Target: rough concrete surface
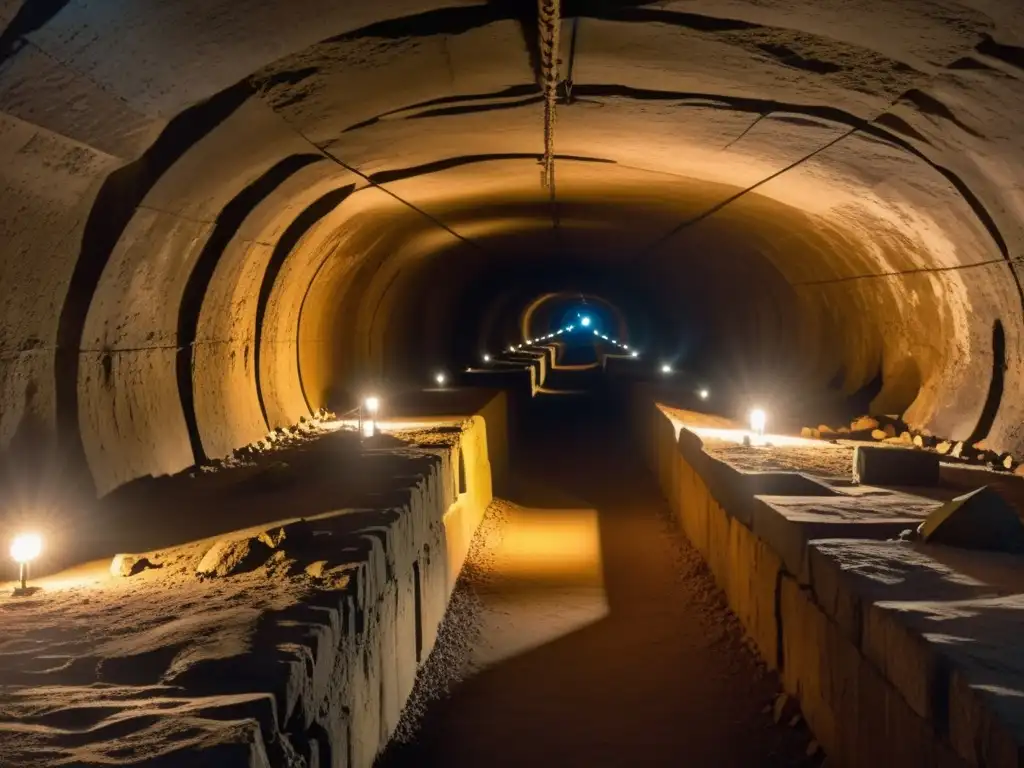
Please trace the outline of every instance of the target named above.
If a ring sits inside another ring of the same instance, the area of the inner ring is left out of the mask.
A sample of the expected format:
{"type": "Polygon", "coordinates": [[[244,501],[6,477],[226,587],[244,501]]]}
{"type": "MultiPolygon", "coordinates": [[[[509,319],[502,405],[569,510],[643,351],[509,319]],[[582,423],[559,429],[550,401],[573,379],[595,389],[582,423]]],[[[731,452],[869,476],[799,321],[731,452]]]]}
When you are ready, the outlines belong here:
{"type": "MultiPolygon", "coordinates": [[[[107,543],[153,547],[66,571],[37,582],[43,589],[30,597],[0,599],[5,638],[0,643],[0,763],[6,766],[96,765],[369,766],[395,729],[420,664],[432,649],[466,546],[491,499],[492,475],[503,476],[504,448],[490,455],[487,442],[504,443],[504,422],[483,397],[483,414],[406,424],[363,445],[337,422],[323,422],[308,433],[234,465],[164,480],[119,500],[124,507],[167,516],[167,526],[117,525],[107,543]],[[149,567],[134,569],[144,556],[149,567]]],[[[489,399],[503,412],[502,396],[489,399]]]]}
{"type": "Polygon", "coordinates": [[[1024,743],[1024,713],[1018,704],[1024,696],[1017,639],[1022,629],[1020,603],[1024,588],[1024,565],[1018,556],[881,538],[905,524],[909,529],[941,505],[939,500],[876,488],[824,498],[759,497],[752,525],[734,513],[734,500],[724,493],[697,436],[682,430],[640,390],[635,398],[635,426],[685,533],[699,550],[764,659],[780,671],[786,691],[796,696],[813,732],[836,765],[1018,766],[1024,743]]]}
{"type": "Polygon", "coordinates": [[[850,393],[882,376],[872,411],[903,414],[908,424],[954,440],[985,436],[993,451],[1021,452],[1021,292],[1016,259],[1024,238],[1014,169],[1021,163],[1022,8],[993,0],[864,0],[563,3],[559,53],[557,127],[554,136],[555,207],[536,174],[545,136],[534,3],[268,1],[242,10],[230,2],[137,3],[127,8],[71,1],[9,3],[0,22],[0,226],[6,246],[0,264],[0,460],[19,467],[4,479],[13,494],[54,488],[53,478],[72,473],[71,497],[104,493],[136,477],[172,472],[232,450],[335,399],[352,404],[369,381],[419,377],[450,354],[453,328],[475,328],[498,305],[506,319],[457,344],[467,360],[508,343],[536,298],[561,289],[552,276],[591,255],[604,299],[665,329],[699,322],[725,376],[820,386],[831,381],[850,393]]]}

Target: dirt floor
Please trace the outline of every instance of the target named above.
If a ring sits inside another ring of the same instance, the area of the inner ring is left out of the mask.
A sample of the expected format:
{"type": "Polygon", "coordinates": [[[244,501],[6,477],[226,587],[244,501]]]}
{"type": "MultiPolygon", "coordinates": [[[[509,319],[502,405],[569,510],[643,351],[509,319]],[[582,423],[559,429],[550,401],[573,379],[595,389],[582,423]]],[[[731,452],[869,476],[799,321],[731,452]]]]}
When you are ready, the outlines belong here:
{"type": "Polygon", "coordinates": [[[457,766],[780,766],[816,764],[805,756],[810,736],[802,726],[775,725],[768,708],[778,691],[777,680],[758,663],[698,555],[677,532],[652,478],[620,434],[588,428],[583,421],[552,423],[528,441],[529,449],[516,456],[508,498],[493,505],[478,535],[435,653],[421,674],[400,735],[377,763],[383,768],[432,765],[457,766]]]}

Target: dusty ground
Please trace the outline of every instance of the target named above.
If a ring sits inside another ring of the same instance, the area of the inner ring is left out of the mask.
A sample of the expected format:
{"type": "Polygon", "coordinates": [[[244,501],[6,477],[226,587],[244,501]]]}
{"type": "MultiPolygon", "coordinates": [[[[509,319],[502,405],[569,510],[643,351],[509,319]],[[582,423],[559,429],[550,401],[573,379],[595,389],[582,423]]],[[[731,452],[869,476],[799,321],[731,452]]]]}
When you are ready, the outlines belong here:
{"type": "Polygon", "coordinates": [[[826,441],[817,441],[817,445],[803,446],[798,445],[764,446],[746,446],[722,440],[706,439],[703,446],[708,453],[746,471],[797,471],[825,477],[841,477],[849,479],[851,475],[854,446],[850,444],[831,444],[826,441]]]}
{"type": "Polygon", "coordinates": [[[850,478],[855,443],[848,441],[831,442],[826,440],[806,439],[789,435],[767,435],[765,439],[770,445],[742,445],[742,437],[747,434],[746,426],[729,418],[661,405],[662,410],[679,426],[683,425],[697,433],[701,438],[707,453],[746,471],[797,471],[825,477],[850,478]]]}
{"type": "Polygon", "coordinates": [[[589,766],[774,766],[806,764],[807,732],[775,724],[765,709],[777,692],[777,682],[755,659],[698,555],[669,522],[667,506],[623,439],[561,424],[544,432],[515,463],[509,498],[491,507],[456,591],[455,606],[438,647],[419,679],[413,707],[402,734],[378,763],[383,768],[418,765],[473,766],[571,765],[589,766]]]}

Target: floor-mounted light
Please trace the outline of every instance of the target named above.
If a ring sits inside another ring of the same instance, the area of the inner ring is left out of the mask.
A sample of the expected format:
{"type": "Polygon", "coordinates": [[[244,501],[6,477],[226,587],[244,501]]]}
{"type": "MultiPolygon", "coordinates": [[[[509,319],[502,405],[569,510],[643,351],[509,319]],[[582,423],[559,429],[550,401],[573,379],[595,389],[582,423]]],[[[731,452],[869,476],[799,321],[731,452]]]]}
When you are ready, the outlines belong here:
{"type": "Polygon", "coordinates": [[[765,411],[759,408],[755,408],[750,411],[749,418],[751,431],[759,437],[763,437],[766,429],[766,415],[765,411]]]}
{"type": "Polygon", "coordinates": [[[19,565],[19,571],[20,589],[15,590],[16,594],[29,592],[27,585],[29,573],[29,564],[40,555],[42,548],[42,539],[38,534],[26,533],[15,537],[11,544],[10,553],[12,557],[19,565]]]}
{"type": "Polygon", "coordinates": [[[367,396],[363,402],[363,406],[360,410],[360,431],[364,437],[373,437],[376,433],[376,423],[380,407],[380,399],[376,396],[367,396]]]}

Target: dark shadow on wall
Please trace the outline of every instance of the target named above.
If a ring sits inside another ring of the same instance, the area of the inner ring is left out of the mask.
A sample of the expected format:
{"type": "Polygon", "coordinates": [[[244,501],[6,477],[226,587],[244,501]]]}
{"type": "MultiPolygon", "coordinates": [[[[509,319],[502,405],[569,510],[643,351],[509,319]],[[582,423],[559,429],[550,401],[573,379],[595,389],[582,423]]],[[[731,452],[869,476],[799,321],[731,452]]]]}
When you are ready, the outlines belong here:
{"type": "Polygon", "coordinates": [[[26,43],[25,36],[39,30],[58,14],[71,0],[24,0],[23,4],[14,17],[0,35],[0,64],[20,50],[26,43]]]}
{"type": "Polygon", "coordinates": [[[883,369],[882,377],[883,385],[880,392],[871,403],[870,412],[874,414],[895,415],[902,415],[910,406],[918,396],[921,386],[921,375],[915,359],[905,356],[888,368],[887,372],[883,369]]]}
{"type": "Polygon", "coordinates": [[[171,121],[151,147],[137,160],[109,175],[97,195],[84,229],[80,252],[71,278],[58,323],[55,380],[57,429],[65,460],[63,464],[74,477],[65,477],[63,482],[71,482],[95,489],[88,467],[78,418],[79,402],[78,394],[79,358],[86,318],[101,277],[118,242],[139,205],[166,171],[191,148],[238,109],[254,93],[244,81],[179,114],[171,121]]]}
{"type": "MultiPolygon", "coordinates": [[[[328,192],[313,202],[294,219],[278,240],[264,273],[255,314],[254,365],[257,394],[261,410],[268,429],[273,429],[265,402],[260,368],[264,318],[271,295],[278,276],[287,258],[304,236],[321,220],[336,208],[355,191],[355,183],[328,192]]],[[[304,397],[308,406],[308,399],[304,397]]]]}
{"type": "Polygon", "coordinates": [[[1005,332],[1001,322],[998,318],[993,325],[992,344],[992,372],[989,388],[979,421],[968,440],[968,444],[973,444],[986,438],[991,430],[999,409],[1004,389],[1006,366],[1006,351],[1005,332]]]}
{"type": "Polygon", "coordinates": [[[195,462],[200,463],[208,459],[200,435],[193,390],[194,346],[197,338],[201,311],[208,287],[222,255],[246,219],[258,205],[301,169],[325,159],[323,155],[310,153],[291,155],[282,159],[247,186],[226,204],[217,218],[213,231],[208,238],[188,277],[178,311],[176,373],[178,390],[195,462]]]}

